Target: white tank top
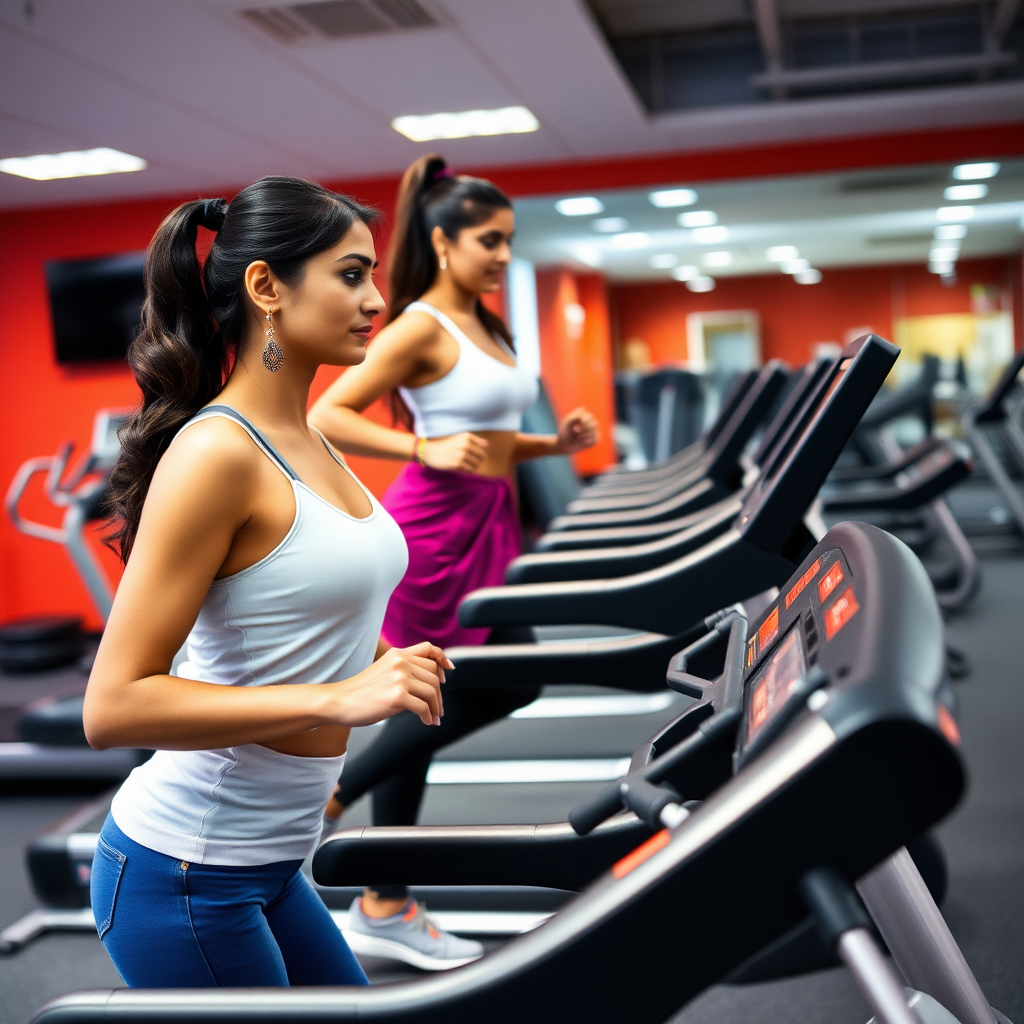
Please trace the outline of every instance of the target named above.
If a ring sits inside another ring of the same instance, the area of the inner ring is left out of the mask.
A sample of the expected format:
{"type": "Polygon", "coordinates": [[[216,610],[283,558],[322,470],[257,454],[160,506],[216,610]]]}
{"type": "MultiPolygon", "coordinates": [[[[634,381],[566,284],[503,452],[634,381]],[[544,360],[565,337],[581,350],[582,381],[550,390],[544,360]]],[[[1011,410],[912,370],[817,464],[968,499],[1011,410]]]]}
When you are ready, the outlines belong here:
{"type": "MultiPolygon", "coordinates": [[[[416,301],[409,304],[403,312],[418,311],[428,313],[457,341],[460,351],[459,358],[449,372],[437,380],[417,388],[397,388],[413,415],[415,434],[427,438],[444,437],[463,432],[481,430],[518,431],[521,427],[522,413],[537,400],[539,384],[530,374],[516,365],[510,366],[487,354],[474,344],[448,316],[427,303],[416,301]]],[[[500,339],[496,339],[510,354],[515,356],[500,339]]]]}
{"type": "MultiPolygon", "coordinates": [[[[207,406],[183,428],[215,415],[236,421],[290,480],[295,498],[295,518],[287,535],[273,551],[241,572],[213,581],[187,642],[188,661],[178,673],[207,682],[233,686],[323,683],[349,678],[372,664],[388,599],[407,569],[407,548],[399,526],[364,487],[373,510],[361,520],[342,512],[306,486],[257,429],[229,406],[207,406]]],[[[256,743],[214,750],[160,751],[131,773],[113,800],[111,811],[116,824],[129,838],[156,851],[186,862],[243,866],[304,859],[316,847],[324,809],[342,768],[344,757],[305,757],[283,754],[256,743]]],[[[325,440],[328,451],[343,465],[325,440]]]]}

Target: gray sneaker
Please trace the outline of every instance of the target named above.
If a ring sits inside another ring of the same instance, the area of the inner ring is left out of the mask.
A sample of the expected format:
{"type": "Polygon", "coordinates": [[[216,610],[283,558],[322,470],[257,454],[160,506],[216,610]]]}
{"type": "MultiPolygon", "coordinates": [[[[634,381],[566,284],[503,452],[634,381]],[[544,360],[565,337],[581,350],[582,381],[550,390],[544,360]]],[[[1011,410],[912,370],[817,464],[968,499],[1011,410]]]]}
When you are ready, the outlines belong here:
{"type": "Polygon", "coordinates": [[[356,898],[350,909],[348,927],[342,932],[353,953],[402,961],[423,970],[438,971],[454,968],[479,959],[484,953],[484,946],[476,941],[457,937],[438,928],[428,917],[425,907],[411,898],[402,912],[378,920],[367,916],[362,911],[360,898],[356,898]]]}

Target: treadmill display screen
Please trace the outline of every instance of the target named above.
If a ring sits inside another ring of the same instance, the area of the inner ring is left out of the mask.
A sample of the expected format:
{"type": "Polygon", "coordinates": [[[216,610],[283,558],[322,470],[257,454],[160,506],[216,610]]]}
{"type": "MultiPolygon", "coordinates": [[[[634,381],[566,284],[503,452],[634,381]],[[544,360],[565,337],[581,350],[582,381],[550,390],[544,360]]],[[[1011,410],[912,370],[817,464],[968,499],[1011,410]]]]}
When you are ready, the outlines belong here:
{"type": "Polygon", "coordinates": [[[794,686],[806,673],[806,662],[801,631],[796,624],[780,643],[778,649],[759,671],[754,680],[748,683],[745,744],[749,744],[757,734],[778,712],[785,704],[794,686]]]}

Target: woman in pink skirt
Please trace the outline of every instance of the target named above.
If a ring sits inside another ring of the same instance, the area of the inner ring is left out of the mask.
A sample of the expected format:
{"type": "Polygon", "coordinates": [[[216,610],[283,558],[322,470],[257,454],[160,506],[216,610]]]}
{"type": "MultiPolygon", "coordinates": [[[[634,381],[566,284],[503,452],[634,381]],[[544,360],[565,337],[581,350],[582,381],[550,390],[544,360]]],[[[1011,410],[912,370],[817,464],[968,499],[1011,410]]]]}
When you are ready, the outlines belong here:
{"type": "MultiPolygon", "coordinates": [[[[401,527],[409,548],[409,569],[391,598],[382,632],[388,642],[401,648],[428,637],[440,647],[486,643],[490,631],[459,626],[456,613],[461,599],[473,589],[501,584],[509,562],[520,552],[520,528],[511,476],[515,462],[581,451],[597,442],[596,421],[586,409],[576,409],[562,420],[556,436],[520,434],[521,416],[537,397],[537,381],[517,366],[511,334],[502,319],[482,305],[481,295],[499,290],[509,260],[514,218],[510,200],[490,181],[453,174],[440,156],[417,159],[401,180],[388,270],[390,298],[387,324],[370,345],[365,362],[343,374],[313,407],[309,420],[346,453],[408,461],[382,502],[401,527]],[[397,419],[413,431],[387,428],[361,415],[373,401],[390,393],[397,419]]],[[[348,763],[326,814],[330,822],[364,793],[372,791],[374,825],[415,825],[432,754],[437,750],[534,700],[537,688],[449,692],[440,728],[427,729],[411,714],[391,719],[371,748],[348,763]]],[[[372,885],[353,906],[347,936],[356,953],[389,956],[426,969],[446,969],[480,956],[482,945],[450,936],[433,926],[402,885],[372,885]]]]}

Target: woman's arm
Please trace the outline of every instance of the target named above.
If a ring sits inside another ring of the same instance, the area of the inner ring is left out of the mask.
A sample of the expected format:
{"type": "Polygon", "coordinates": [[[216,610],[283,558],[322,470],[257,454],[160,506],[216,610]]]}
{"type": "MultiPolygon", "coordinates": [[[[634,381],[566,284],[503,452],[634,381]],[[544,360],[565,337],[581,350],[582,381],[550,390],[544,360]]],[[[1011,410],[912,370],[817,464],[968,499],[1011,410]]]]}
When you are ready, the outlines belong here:
{"type": "Polygon", "coordinates": [[[256,519],[258,497],[266,503],[266,473],[261,454],[243,433],[227,421],[214,420],[191,427],[174,442],[158,466],[148,494],[135,544],[105,629],[87,689],[83,717],[87,738],[94,747],[129,746],[169,749],[207,749],[265,741],[324,725],[370,724],[404,709],[415,711],[425,723],[436,722],[441,711],[439,687],[446,661],[442,651],[426,643],[403,651],[389,651],[359,675],[333,684],[230,687],[170,676],[171,661],[193,625],[205,597],[240,531],[256,519]]]}
{"type": "Polygon", "coordinates": [[[587,409],[580,407],[571,412],[560,421],[557,435],[545,435],[517,434],[512,458],[514,463],[557,454],[570,455],[591,447],[598,442],[599,433],[596,419],[587,409]]]}
{"type": "Polygon", "coordinates": [[[309,412],[309,423],[323,432],[330,442],[345,453],[374,457],[410,461],[416,457],[416,438],[405,431],[388,428],[361,415],[374,401],[403,384],[424,368],[424,355],[432,340],[431,327],[434,323],[423,324],[420,317],[406,316],[384,327],[367,347],[365,361],[343,372],[317,401],[309,412]]]}
{"type": "MultiPolygon", "coordinates": [[[[345,371],[320,397],[309,412],[309,423],[320,430],[336,448],[348,454],[411,461],[417,458],[419,439],[406,431],[386,427],[363,416],[363,411],[376,400],[424,371],[427,351],[436,338],[437,326],[431,317],[423,313],[404,316],[385,327],[368,347],[364,362],[345,371]]],[[[425,464],[437,469],[475,471],[484,459],[489,442],[472,433],[464,432],[450,437],[431,440],[424,445],[423,456],[425,464]]]]}

